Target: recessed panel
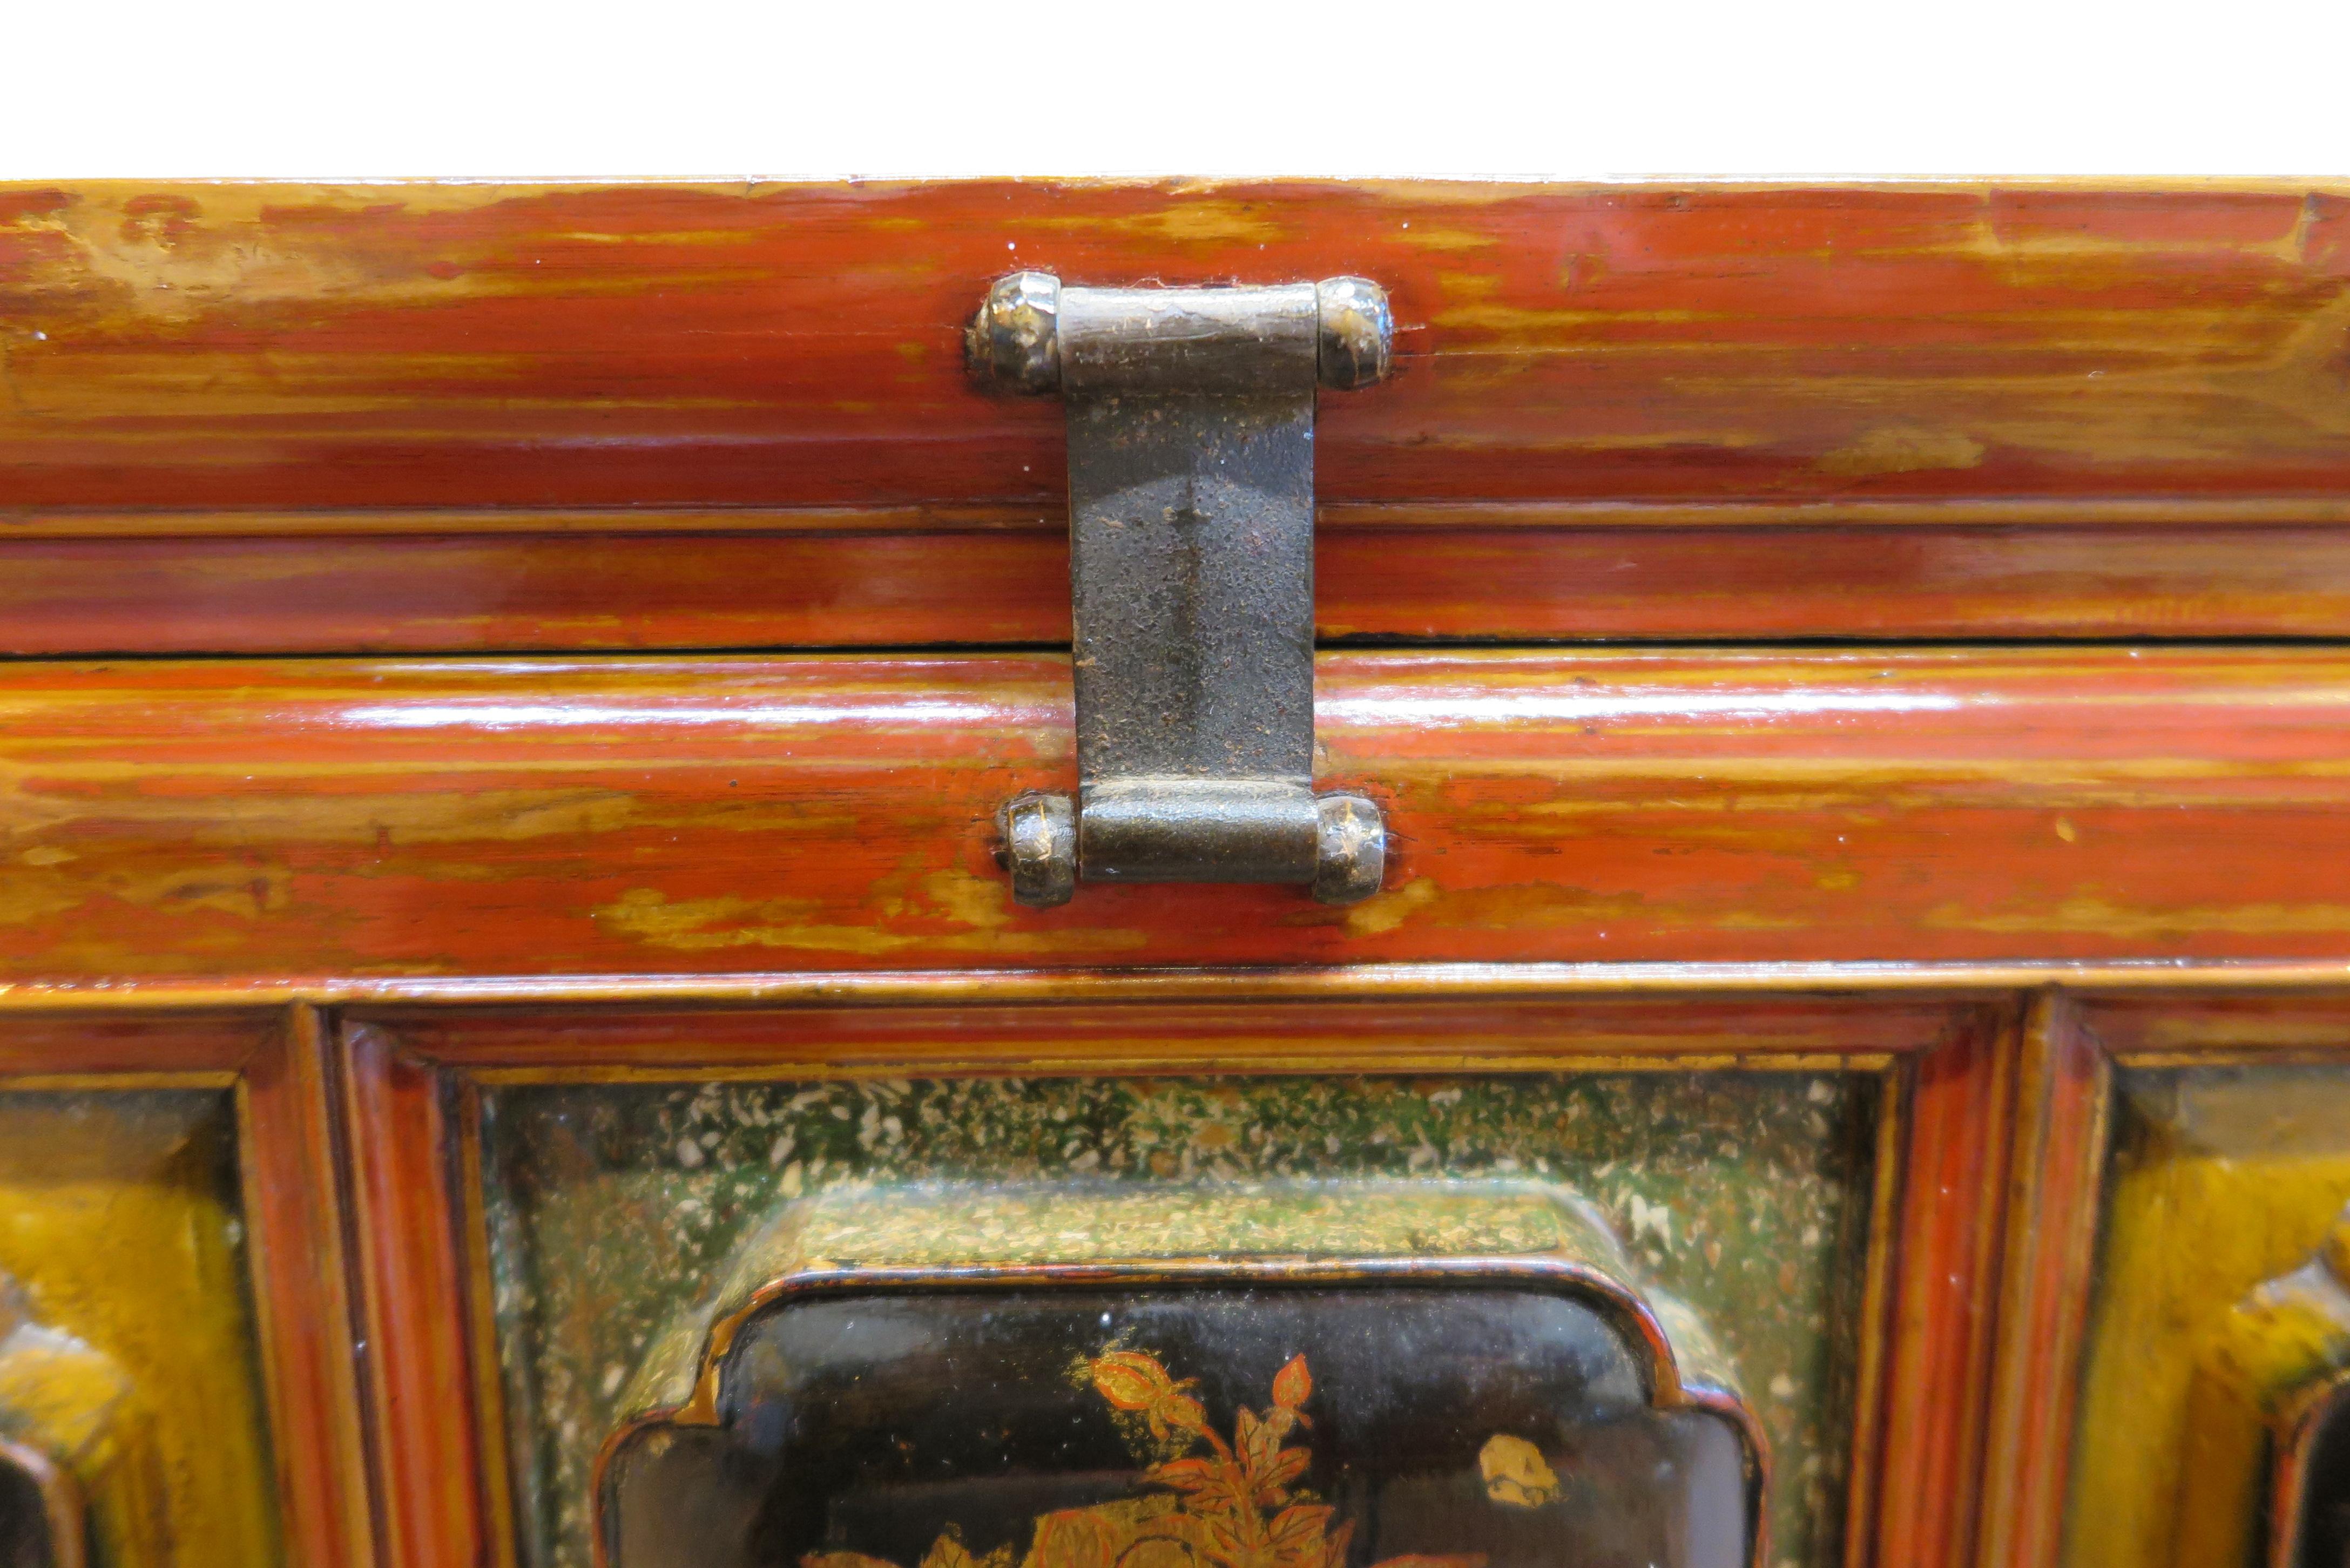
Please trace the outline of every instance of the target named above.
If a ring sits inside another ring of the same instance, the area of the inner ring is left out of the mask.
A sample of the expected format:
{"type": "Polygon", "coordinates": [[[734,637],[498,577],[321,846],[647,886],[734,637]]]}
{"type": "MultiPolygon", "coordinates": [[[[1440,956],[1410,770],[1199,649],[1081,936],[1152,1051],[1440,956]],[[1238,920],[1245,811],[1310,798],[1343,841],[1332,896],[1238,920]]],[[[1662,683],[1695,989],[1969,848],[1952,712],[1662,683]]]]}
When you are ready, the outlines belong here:
{"type": "Polygon", "coordinates": [[[1711,1410],[1651,1408],[1646,1366],[1592,1303],[1546,1291],[1420,1286],[862,1293],[795,1304],[765,1316],[737,1343],[719,1411],[733,1444],[673,1428],[623,1449],[607,1483],[614,1561],[632,1568],[702,1568],[736,1563],[834,1568],[1079,1568],[1100,1563],[1201,1568],[1366,1563],[1378,1568],[1596,1568],[1630,1562],[1688,1568],[1742,1568],[1748,1561],[1747,1462],[1738,1425],[1711,1410]]]}
{"type": "MultiPolygon", "coordinates": [[[[1636,1269],[1704,1321],[1752,1400],[1771,1465],[1763,1511],[1773,1564],[1839,1562],[1881,1094],[1871,1074],[1713,1070],[1420,1078],[981,1078],[494,1087],[485,1091],[486,1193],[496,1324],[522,1557],[535,1568],[584,1568],[591,1557],[597,1453],[623,1424],[668,1325],[721,1293],[723,1272],[761,1222],[836,1194],[879,1206],[942,1183],[1038,1193],[1155,1192],[1223,1193],[1287,1183],[1372,1179],[1407,1192],[1501,1180],[1579,1195],[1636,1269]]],[[[762,1425],[782,1404],[741,1407],[776,1474],[741,1480],[778,1521],[749,1561],[795,1564],[843,1550],[919,1568],[951,1525],[975,1554],[1033,1547],[1035,1519],[1069,1507],[1168,1495],[1139,1478],[1149,1465],[1078,1368],[1116,1349],[1147,1353],[1174,1383],[1196,1379],[1208,1426],[1229,1446],[1241,1411],[1271,1408],[1274,1376],[1302,1354],[1314,1379],[1315,1428],[1293,1433],[1316,1507],[1369,1509],[1337,1560],[1350,1568],[1425,1554],[1466,1527],[1444,1509],[1495,1510],[1494,1486],[1594,1509],[1584,1556],[1503,1511],[1484,1522],[1518,1534],[1461,1548],[1514,1566],[1648,1560],[1638,1542],[1671,1546],[1658,1561],[1712,1563],[1718,1512],[1725,1425],[1700,1412],[1632,1408],[1623,1370],[1566,1296],[1422,1294],[1289,1293],[1193,1282],[1189,1293],[1124,1285],[1081,1303],[1050,1292],[992,1298],[992,1305],[859,1293],[867,1306],[799,1304],[765,1320],[774,1334],[808,1336],[854,1323],[952,1351],[952,1377],[863,1342],[836,1341],[839,1421],[881,1468],[818,1481],[786,1433],[762,1425]],[[1575,1387],[1528,1370],[1507,1420],[1474,1389],[1461,1350],[1494,1333],[1590,1355],[1575,1387]],[[1009,1490],[962,1490],[989,1419],[1068,1431],[1071,1448],[1030,1460],[1009,1490]],[[1396,1424],[1395,1453],[1420,1456],[1389,1477],[1371,1459],[1380,1421],[1396,1424]],[[879,1501],[917,1474],[942,1486],[920,1510],[879,1501]],[[805,1483],[840,1501],[829,1514],[773,1501],[805,1483]],[[1641,1463],[1648,1466],[1638,1509],[1618,1508],[1641,1463]],[[1492,1311],[1529,1314],[1472,1330],[1461,1325],[1492,1311]]],[[[941,1232],[925,1243],[942,1261],[962,1238],[941,1232]]],[[[813,1369],[804,1337],[785,1366],[813,1369]]],[[[706,1441],[683,1427],[662,1441],[706,1441]]]]}
{"type": "Polygon", "coordinates": [[[0,1544],[5,1568],[158,1568],[161,1565],[266,1565],[280,1559],[237,1176],[235,1106],[227,1091],[77,1090],[70,1092],[0,1092],[0,1544]]]}
{"type": "Polygon", "coordinates": [[[2064,1560],[2071,1568],[2222,1568],[2311,1561],[2293,1539],[2305,1523],[2314,1542],[2340,1538],[2350,1468],[2316,1417],[2325,1396],[2350,1361],[2350,1296],[2343,1296],[2334,1265],[2345,1258],[2335,1236],[2350,1193],[2350,1065],[2279,1063],[2116,1068],[2104,1203],[2074,1449],[2064,1560]]]}

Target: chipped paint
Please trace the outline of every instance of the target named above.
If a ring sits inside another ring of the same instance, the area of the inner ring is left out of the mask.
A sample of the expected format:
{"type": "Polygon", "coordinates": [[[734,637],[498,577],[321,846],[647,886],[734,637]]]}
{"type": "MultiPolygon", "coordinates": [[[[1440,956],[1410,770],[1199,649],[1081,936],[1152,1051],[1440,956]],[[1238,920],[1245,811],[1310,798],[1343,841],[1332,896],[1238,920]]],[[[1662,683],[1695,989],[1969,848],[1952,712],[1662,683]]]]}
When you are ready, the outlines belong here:
{"type": "Polygon", "coordinates": [[[1987,450],[1982,443],[1957,431],[1928,430],[1907,425],[1872,428],[1855,441],[1824,454],[1816,464],[1823,472],[1853,478],[1939,469],[1961,471],[1981,464],[1987,450]]]}

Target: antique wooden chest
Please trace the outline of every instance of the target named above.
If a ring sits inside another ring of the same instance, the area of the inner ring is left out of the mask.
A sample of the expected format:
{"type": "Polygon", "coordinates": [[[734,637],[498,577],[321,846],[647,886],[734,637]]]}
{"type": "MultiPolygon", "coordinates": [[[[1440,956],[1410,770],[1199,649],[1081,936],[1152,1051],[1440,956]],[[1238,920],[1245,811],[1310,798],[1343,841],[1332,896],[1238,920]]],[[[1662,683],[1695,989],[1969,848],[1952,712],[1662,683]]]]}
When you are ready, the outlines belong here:
{"type": "Polygon", "coordinates": [[[1121,184],[16,186],[0,203],[0,1568],[2338,1568],[2350,1537],[2350,187],[1121,184]]]}

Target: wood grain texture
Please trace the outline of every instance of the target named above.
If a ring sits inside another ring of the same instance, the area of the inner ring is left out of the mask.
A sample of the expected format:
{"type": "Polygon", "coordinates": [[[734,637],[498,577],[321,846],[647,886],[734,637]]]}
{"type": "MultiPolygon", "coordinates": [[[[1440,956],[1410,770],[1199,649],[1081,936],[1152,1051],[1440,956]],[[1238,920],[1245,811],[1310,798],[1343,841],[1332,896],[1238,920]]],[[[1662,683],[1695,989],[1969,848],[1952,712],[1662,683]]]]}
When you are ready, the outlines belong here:
{"type": "MultiPolygon", "coordinates": [[[[1006,508],[953,526],[891,513],[494,514],[234,514],[109,517],[107,533],[0,535],[0,653],[40,657],[192,652],[236,654],[1060,645],[1069,639],[1066,527],[1059,516],[1006,508]]],[[[2350,527],[2217,520],[2128,521],[2136,508],[2064,526],[1957,521],[1998,508],[1929,506],[1892,523],[1845,507],[1835,522],[1720,523],[1717,509],[1398,507],[1326,513],[1317,538],[1316,622],[1324,641],[1478,641],[2340,637],[2350,635],[2350,527]]]]}
{"type": "Polygon", "coordinates": [[[353,1009],[354,1027],[384,1031],[412,1054],[487,1083],[673,1077],[682,1065],[698,1076],[791,1075],[1114,1074],[1135,1070],[1199,1074],[1342,1072],[1506,1072],[1555,1068],[1568,1043],[1579,1061],[1687,1064],[1733,1049],[1742,1060],[1819,1063],[1932,1053],[1972,1014],[1964,1005],[1935,998],[1871,997],[1862,1005],[1846,999],[1758,995],[1695,998],[1655,995],[1533,1001],[1493,998],[1433,1002],[1364,998],[1278,1002],[967,1002],[899,1005],[672,1006],[353,1009]]]}
{"type": "Polygon", "coordinates": [[[962,375],[958,329],[991,278],[1018,265],[1096,282],[1263,280],[1366,272],[1395,294],[1401,374],[1383,389],[1326,400],[1317,441],[1323,636],[1369,640],[2344,635],[2350,628],[2350,187],[1146,185],[984,182],[843,186],[0,186],[0,652],[31,655],[1038,644],[1066,639],[1060,407],[980,395],[962,375]]]}
{"type": "Polygon", "coordinates": [[[2074,1444],[2074,1423],[2105,1172],[2109,1082],[2107,1059],[2074,1000],[2052,992],[2036,998],[2026,1024],[2013,1127],[2003,1273],[1980,1534],[1980,1568],[2050,1568],[2059,1561],[2074,1444]]]}
{"type": "Polygon", "coordinates": [[[255,1221],[258,1305],[272,1355],[273,1443],[293,1563],[368,1568],[376,1562],[373,1511],[368,1479],[352,1294],[337,1141],[338,1112],[331,1087],[337,1055],[320,1009],[289,1007],[246,1073],[244,1169],[255,1221]]]}
{"type": "Polygon", "coordinates": [[[1325,497],[1769,499],[1832,496],[2326,496],[2350,486],[2343,332],[2350,318],[2350,188],[1833,187],[1240,184],[983,182],[920,185],[0,186],[0,306],[7,392],[0,400],[0,498],[13,507],[872,504],[902,500],[1051,500],[1061,493],[1057,406],[984,399],[963,383],[956,330],[993,276],[1026,265],[1099,284],[1375,276],[1394,295],[1402,375],[1378,392],[1329,400],[1319,441],[1325,497]]]}
{"type": "Polygon", "coordinates": [[[2103,996],[2087,1012],[2096,1040],[2112,1058],[2126,1065],[2167,1065],[2231,1060],[2247,1064],[2340,1061],[2350,1045],[2350,994],[2316,994],[2297,997],[2191,995],[2162,1000],[2103,996]]]}
{"type": "Polygon", "coordinates": [[[472,1408],[476,1388],[469,1335],[466,1262],[461,1249],[458,1196],[452,1191],[455,1149],[439,1074],[378,1032],[352,1031],[346,1041],[343,1115],[351,1135],[352,1192],[359,1224],[361,1294],[369,1345],[372,1428],[385,1561],[401,1568],[497,1563],[511,1552],[485,1521],[485,1471],[472,1408]]]}
{"type": "Polygon", "coordinates": [[[1996,1005],[1953,1012],[1943,1044],[1912,1063],[1906,1148],[1898,1162],[1901,1206],[1891,1231],[1894,1266],[1880,1429],[1882,1451],[1874,1477],[1859,1470],[1853,1496],[1854,1564],[1963,1567],[1973,1563],[2000,1272],[1999,1244],[2005,1216],[2006,1139],[2014,1098],[2015,1009],[1996,1005]]]}
{"type": "Polygon", "coordinates": [[[1049,656],[25,665],[0,673],[0,823],[8,829],[0,969],[10,981],[293,982],[345,976],[703,974],[756,971],[1253,964],[2325,960],[2350,954],[2350,916],[2333,870],[2350,844],[2350,790],[2340,743],[2350,663],[2326,649],[1325,655],[1321,667],[1322,777],[1380,797],[1394,837],[1386,890],[1364,905],[1327,909],[1279,888],[1089,888],[1063,910],[1020,910],[991,860],[994,809],[1018,789],[1071,784],[1067,669],[1049,656]]]}
{"type": "Polygon", "coordinates": [[[2339,986],[2350,972],[2349,657],[2330,647],[1330,654],[1321,662],[1321,777],[1378,795],[1396,830],[1387,891],[1344,911],[1272,888],[1088,888],[1066,910],[1018,909],[989,859],[993,809],[1019,788],[1071,784],[1067,623],[1061,410],[972,391],[956,334],[989,278],[1024,265],[1100,284],[1375,275],[1397,300],[1401,372],[1389,387],[1327,401],[1318,440],[1318,632],[1327,642],[2350,637],[2350,185],[2162,189],[978,184],[955,186],[0,186],[0,655],[359,653],[349,660],[0,665],[0,1075],[187,1075],[243,1087],[247,1210],[289,1554],[322,1562],[494,1564],[508,1552],[491,1440],[463,1413],[488,1386],[460,1151],[473,1083],[815,1073],[1491,1070],[1888,1056],[1901,1092],[1869,1294],[1849,1563],[2047,1568],[2062,1554],[2112,1059],[2340,1059],[2345,1004],[2180,992],[2211,979],[2339,986]],[[1032,652],[651,659],[629,650],[955,647],[1032,652]],[[2131,1002],[1995,996],[2051,976],[2175,991],[2131,1002]],[[255,993],[359,1007],[347,1030],[310,1005],[265,1014],[255,993]],[[358,1272],[367,1398],[356,1373],[346,1267],[358,1272]],[[1794,986],[1905,989],[1901,999],[1786,995],[1794,986]],[[135,1017],[172,1001],[236,1012],[135,1017]]]}
{"type": "Polygon", "coordinates": [[[0,1014],[0,1076],[18,1087],[27,1079],[124,1077],[225,1085],[248,1068],[265,1043],[267,1026],[246,1012],[140,1018],[66,1012],[50,1016],[0,1014]]]}

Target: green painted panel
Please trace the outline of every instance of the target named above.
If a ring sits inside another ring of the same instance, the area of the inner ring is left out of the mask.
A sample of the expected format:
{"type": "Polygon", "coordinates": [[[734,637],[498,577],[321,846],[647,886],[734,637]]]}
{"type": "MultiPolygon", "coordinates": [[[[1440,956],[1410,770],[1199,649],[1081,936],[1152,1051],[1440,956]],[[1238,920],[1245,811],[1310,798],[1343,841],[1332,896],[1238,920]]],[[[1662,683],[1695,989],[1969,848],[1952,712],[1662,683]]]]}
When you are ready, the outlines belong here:
{"type": "Polygon", "coordinates": [[[614,1421],[627,1382],[669,1317],[711,1287],[743,1232],[784,1198],[851,1183],[1082,1179],[1207,1184],[1274,1177],[1518,1178],[1557,1180],[1596,1202],[1650,1278],[1696,1308],[1733,1358],[1773,1444],[1773,1559],[1825,1567],[1839,1559],[1856,1332],[1869,1217],[1878,1083],[1871,1075],[1723,1070],[1459,1077],[1013,1078],[504,1087],[488,1095],[486,1171],[499,1327],[525,1561],[536,1568],[586,1568],[589,1463],[614,1421]]]}

